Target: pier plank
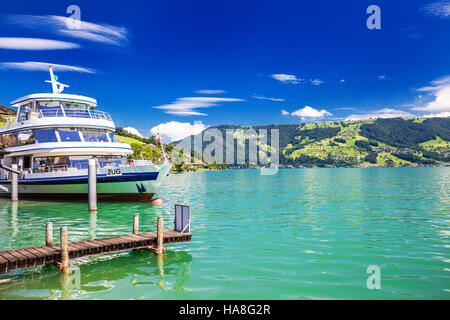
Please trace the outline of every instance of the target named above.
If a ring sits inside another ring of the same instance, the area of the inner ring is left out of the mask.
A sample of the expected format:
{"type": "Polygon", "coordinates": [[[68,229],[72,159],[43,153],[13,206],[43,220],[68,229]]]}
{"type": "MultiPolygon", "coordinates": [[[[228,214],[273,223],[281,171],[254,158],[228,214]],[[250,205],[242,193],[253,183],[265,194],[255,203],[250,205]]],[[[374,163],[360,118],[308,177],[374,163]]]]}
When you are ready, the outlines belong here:
{"type": "MultiPolygon", "coordinates": [[[[68,242],[69,256],[71,259],[94,255],[125,251],[132,249],[141,249],[156,246],[157,236],[157,232],[149,232],[137,234],[129,234],[121,236],[80,241],[68,242]]],[[[61,247],[58,245],[43,246],[16,249],[12,250],[0,251],[0,273],[6,273],[13,269],[55,263],[61,261],[61,247]]],[[[191,240],[191,234],[184,234],[170,230],[164,230],[163,239],[164,244],[173,244],[191,240]]]]}

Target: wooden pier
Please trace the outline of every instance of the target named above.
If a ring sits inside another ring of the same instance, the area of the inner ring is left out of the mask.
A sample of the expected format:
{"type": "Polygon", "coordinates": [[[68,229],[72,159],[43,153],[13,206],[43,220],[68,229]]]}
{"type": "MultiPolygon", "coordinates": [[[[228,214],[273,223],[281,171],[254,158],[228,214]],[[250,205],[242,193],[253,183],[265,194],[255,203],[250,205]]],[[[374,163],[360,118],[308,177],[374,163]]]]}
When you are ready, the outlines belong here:
{"type": "Polygon", "coordinates": [[[168,230],[163,230],[162,218],[158,218],[158,231],[143,233],[138,233],[138,229],[135,218],[133,226],[133,234],[108,238],[102,238],[91,240],[67,242],[67,228],[61,228],[61,243],[58,245],[54,245],[46,238],[47,245],[43,246],[3,251],[0,252],[0,273],[8,273],[10,270],[27,267],[50,264],[56,264],[65,272],[70,262],[67,260],[90,256],[125,251],[133,249],[148,249],[153,251],[158,254],[164,253],[164,245],[174,244],[191,240],[191,234],[168,230]]]}

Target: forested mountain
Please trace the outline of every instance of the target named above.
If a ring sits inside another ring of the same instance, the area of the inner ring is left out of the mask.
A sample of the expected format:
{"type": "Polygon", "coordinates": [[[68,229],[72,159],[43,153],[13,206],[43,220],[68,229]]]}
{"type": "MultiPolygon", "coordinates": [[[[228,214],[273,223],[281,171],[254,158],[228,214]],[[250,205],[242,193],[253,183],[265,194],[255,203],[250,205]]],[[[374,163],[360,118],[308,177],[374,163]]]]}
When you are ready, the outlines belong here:
{"type": "MultiPolygon", "coordinates": [[[[413,118],[409,119],[393,118],[389,119],[312,123],[289,125],[243,126],[225,125],[213,127],[221,132],[224,139],[224,160],[226,157],[225,136],[226,130],[243,130],[243,134],[236,131],[234,135],[235,144],[234,153],[236,154],[238,144],[246,144],[246,160],[244,166],[261,165],[260,160],[256,163],[249,162],[248,152],[249,138],[267,139],[267,143],[256,142],[263,149],[270,148],[270,129],[279,129],[279,162],[281,166],[306,167],[316,166],[320,167],[333,166],[341,167],[352,166],[406,166],[429,165],[450,165],[450,118],[413,118]],[[249,129],[256,130],[256,135],[252,133],[249,129]],[[265,138],[264,130],[268,130],[265,138]]],[[[212,142],[203,140],[203,149],[212,142]]]]}

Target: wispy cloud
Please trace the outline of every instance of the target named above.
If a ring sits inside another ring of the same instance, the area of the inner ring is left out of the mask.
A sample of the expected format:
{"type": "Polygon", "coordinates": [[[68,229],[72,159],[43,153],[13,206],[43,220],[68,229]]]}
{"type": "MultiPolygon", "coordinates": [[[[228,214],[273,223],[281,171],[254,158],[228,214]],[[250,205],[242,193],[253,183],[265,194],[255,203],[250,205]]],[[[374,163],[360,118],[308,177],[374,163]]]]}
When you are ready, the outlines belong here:
{"type": "Polygon", "coordinates": [[[310,79],[310,83],[313,85],[318,86],[324,83],[324,81],[320,79],[310,79]]]}
{"type": "Polygon", "coordinates": [[[78,48],[81,47],[77,44],[69,42],[37,38],[30,38],[8,37],[0,37],[0,49],[21,50],[54,50],[69,49],[78,48]]]}
{"type": "Polygon", "coordinates": [[[283,109],[282,111],[281,109],[281,112],[283,116],[287,116],[291,114],[287,111],[283,109]]]}
{"type": "Polygon", "coordinates": [[[380,80],[385,80],[387,78],[386,75],[380,75],[376,77],[380,80]]]}
{"type": "Polygon", "coordinates": [[[326,116],[330,116],[333,115],[329,112],[323,109],[319,111],[318,109],[313,108],[309,106],[305,106],[304,108],[300,109],[297,110],[291,113],[292,116],[296,116],[301,117],[302,121],[309,120],[314,120],[322,118],[326,116]]]}
{"type": "Polygon", "coordinates": [[[427,15],[431,16],[435,16],[443,18],[449,18],[450,16],[450,1],[446,0],[447,1],[439,1],[431,3],[423,7],[422,9],[427,15]]]}
{"type": "MultiPolygon", "coordinates": [[[[423,92],[430,94],[434,98],[423,106],[419,106],[413,107],[413,110],[429,112],[438,112],[437,114],[441,113],[450,112],[450,75],[436,80],[431,81],[431,85],[424,87],[418,89],[418,91],[423,92]]],[[[431,115],[437,115],[435,113],[431,115]]]]}
{"type": "Polygon", "coordinates": [[[322,80],[318,78],[313,79],[309,79],[299,78],[295,75],[289,74],[272,74],[271,76],[272,78],[284,83],[295,84],[305,83],[309,83],[316,86],[319,86],[325,82],[325,81],[322,80]]]}
{"type": "Polygon", "coordinates": [[[285,101],[285,99],[279,98],[274,98],[266,97],[262,95],[258,95],[254,94],[250,97],[261,100],[277,101],[282,102],[280,101],[285,101]]]}
{"type": "Polygon", "coordinates": [[[70,17],[47,15],[43,16],[33,15],[8,15],[6,19],[7,23],[17,24],[23,27],[38,29],[41,31],[47,31],[74,38],[97,42],[120,46],[125,46],[128,42],[128,30],[124,27],[114,26],[107,24],[98,24],[84,21],[80,21],[80,28],[76,29],[68,28],[68,24],[72,21],[70,17]]]}
{"type": "Polygon", "coordinates": [[[304,79],[297,78],[295,75],[283,74],[272,74],[271,77],[281,82],[286,83],[297,84],[304,80],[304,79]]]}
{"type": "Polygon", "coordinates": [[[184,97],[182,98],[177,98],[177,100],[170,104],[163,105],[154,107],[152,108],[166,110],[166,112],[164,113],[183,116],[189,116],[194,115],[201,116],[205,116],[208,114],[196,111],[196,109],[201,108],[207,108],[217,106],[219,102],[234,102],[245,101],[242,99],[232,98],[210,97],[184,97]]]}
{"type": "Polygon", "coordinates": [[[43,62],[38,62],[29,61],[25,62],[0,62],[0,69],[14,69],[26,71],[48,71],[49,66],[52,66],[53,70],[62,72],[67,71],[77,72],[84,73],[89,73],[93,74],[96,73],[96,70],[89,68],[82,67],[78,66],[65,65],[43,62]]]}
{"type": "Polygon", "coordinates": [[[195,93],[202,94],[208,94],[212,95],[217,94],[223,94],[227,92],[224,90],[196,90],[195,93]]]}
{"type": "Polygon", "coordinates": [[[400,34],[405,38],[410,39],[419,39],[423,38],[423,34],[418,26],[409,26],[400,30],[400,34]]]}
{"type": "Polygon", "coordinates": [[[408,117],[413,117],[414,115],[409,112],[390,108],[383,108],[385,109],[378,110],[363,114],[353,114],[347,117],[346,120],[362,120],[366,119],[387,118],[408,117]]]}

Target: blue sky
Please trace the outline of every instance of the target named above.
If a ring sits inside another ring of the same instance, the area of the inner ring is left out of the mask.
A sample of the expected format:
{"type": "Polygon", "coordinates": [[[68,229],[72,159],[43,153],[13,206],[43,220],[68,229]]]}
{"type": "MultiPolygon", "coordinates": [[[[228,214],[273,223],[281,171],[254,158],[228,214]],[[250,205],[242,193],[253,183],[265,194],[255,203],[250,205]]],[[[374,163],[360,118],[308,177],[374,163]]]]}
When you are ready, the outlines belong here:
{"type": "Polygon", "coordinates": [[[10,101],[30,93],[50,91],[50,85],[43,83],[48,77],[41,62],[62,65],[55,71],[61,82],[71,85],[65,92],[81,94],[97,98],[100,108],[111,113],[117,125],[135,127],[146,136],[152,127],[162,123],[202,121],[205,125],[232,124],[258,125],[262,124],[338,120],[353,118],[436,115],[450,116],[450,1],[361,1],[158,1],[128,1],[119,3],[108,1],[4,1],[0,2],[0,104],[8,105],[10,101]],[[381,30],[369,30],[366,26],[367,6],[377,4],[381,10],[381,30]],[[75,3],[81,10],[82,29],[68,29],[66,8],[75,3]]]}

